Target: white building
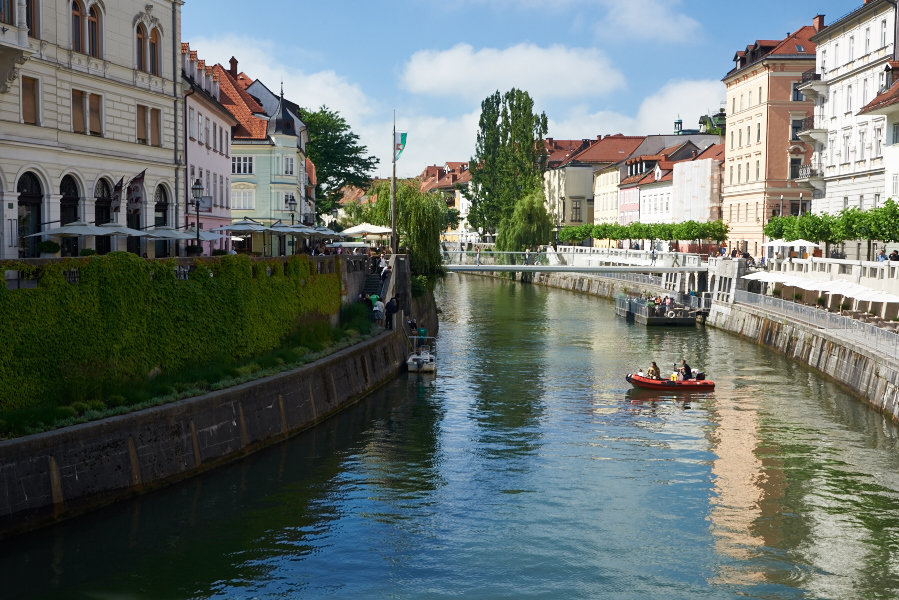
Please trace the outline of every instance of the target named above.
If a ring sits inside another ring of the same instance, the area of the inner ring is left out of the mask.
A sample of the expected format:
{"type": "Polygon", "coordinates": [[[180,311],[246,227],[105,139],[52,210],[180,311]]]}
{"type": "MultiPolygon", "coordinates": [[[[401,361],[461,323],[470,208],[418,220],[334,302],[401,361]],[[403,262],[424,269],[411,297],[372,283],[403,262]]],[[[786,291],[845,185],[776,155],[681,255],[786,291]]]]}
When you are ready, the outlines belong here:
{"type": "Polygon", "coordinates": [[[671,211],[675,222],[691,221],[706,222],[716,221],[722,218],[721,195],[724,156],[725,152],[723,144],[716,144],[709,147],[691,160],[678,162],[673,165],[673,187],[671,211]]]}
{"type": "Polygon", "coordinates": [[[816,102],[813,122],[806,121],[797,133],[802,140],[815,144],[810,164],[803,167],[799,180],[811,183],[814,188],[812,210],[817,213],[835,214],[848,207],[868,209],[878,205],[885,199],[884,154],[886,119],[882,115],[858,112],[886,88],[886,66],[894,58],[896,16],[895,5],[887,0],[869,0],[852,12],[815,34],[809,39],[817,44],[816,72],[806,74],[798,91],[816,102]]]}
{"type": "MultiPolygon", "coordinates": [[[[0,258],[37,257],[37,238],[25,236],[77,220],[100,223],[112,221],[139,228],[155,223],[174,224],[183,190],[181,123],[181,73],[175,71],[180,50],[180,5],[178,0],[75,0],[65,3],[30,0],[14,0],[14,11],[8,1],[0,4],[0,153],[4,157],[0,165],[0,258]]],[[[77,254],[81,248],[95,246],[99,252],[126,247],[121,237],[62,240],[63,254],[77,254]]],[[[128,237],[128,251],[153,253],[156,245],[128,237]]]]}

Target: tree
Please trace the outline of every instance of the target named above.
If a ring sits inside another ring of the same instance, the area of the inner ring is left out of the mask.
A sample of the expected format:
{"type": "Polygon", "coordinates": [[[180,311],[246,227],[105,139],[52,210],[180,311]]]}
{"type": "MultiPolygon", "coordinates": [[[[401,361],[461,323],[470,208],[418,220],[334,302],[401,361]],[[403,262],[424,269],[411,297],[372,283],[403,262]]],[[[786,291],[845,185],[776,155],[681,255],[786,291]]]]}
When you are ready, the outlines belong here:
{"type": "Polygon", "coordinates": [[[871,235],[876,239],[889,243],[899,242],[899,205],[892,199],[887,199],[883,206],[873,209],[869,211],[871,215],[871,235]]]}
{"type": "MultiPolygon", "coordinates": [[[[502,222],[499,228],[496,243],[496,248],[501,251],[520,252],[528,248],[535,248],[550,241],[553,227],[552,220],[545,207],[544,195],[542,189],[537,189],[518,200],[510,217],[502,222]]],[[[589,237],[591,232],[587,231],[585,237],[589,237]]],[[[574,229],[584,229],[583,226],[574,229]]]]}
{"type": "MultiPolygon", "coordinates": [[[[420,191],[418,179],[397,180],[396,187],[397,219],[396,224],[400,245],[409,251],[411,269],[414,273],[428,275],[438,273],[442,263],[442,255],[440,249],[440,235],[445,231],[449,210],[442,195],[420,191]]],[[[390,195],[390,182],[382,181],[373,186],[369,191],[369,196],[377,197],[377,201],[370,209],[367,214],[371,223],[390,227],[391,218],[390,195]]]]}
{"type": "Polygon", "coordinates": [[[546,156],[542,137],[548,130],[546,113],[534,114],[534,103],[527,92],[514,88],[502,95],[497,91],[482,102],[475,152],[469,163],[471,182],[466,193],[471,202],[468,221],[475,227],[489,234],[496,233],[503,220],[511,217],[517,202],[535,190],[542,189],[542,178],[546,156]]]}
{"type": "Polygon", "coordinates": [[[307,155],[316,168],[316,211],[318,215],[330,213],[336,206],[343,187],[349,185],[365,188],[369,185],[373,171],[379,163],[378,157],[368,156],[367,147],[359,144],[359,136],[353,133],[343,117],[335,111],[331,111],[325,106],[321,106],[318,110],[313,112],[303,108],[299,108],[299,116],[309,130],[309,141],[306,148],[307,155]]]}

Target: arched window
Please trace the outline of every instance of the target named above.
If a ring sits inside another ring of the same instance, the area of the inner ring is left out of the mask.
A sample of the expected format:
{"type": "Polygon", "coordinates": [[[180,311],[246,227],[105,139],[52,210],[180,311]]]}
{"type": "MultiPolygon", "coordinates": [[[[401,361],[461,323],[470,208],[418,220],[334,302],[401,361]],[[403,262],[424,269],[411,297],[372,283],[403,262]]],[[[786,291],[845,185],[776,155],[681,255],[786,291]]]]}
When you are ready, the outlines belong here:
{"type": "Polygon", "coordinates": [[[143,25],[139,24],[136,33],[136,44],[137,70],[142,71],[146,71],[145,47],[146,41],[146,32],[143,25]]]}
{"type": "Polygon", "coordinates": [[[158,30],[154,28],[150,33],[149,44],[149,73],[153,75],[159,76],[160,72],[159,65],[160,65],[159,54],[159,34],[158,30]]]}
{"type": "Polygon", "coordinates": [[[20,179],[17,185],[18,199],[18,249],[20,258],[32,258],[38,256],[37,247],[39,236],[27,237],[31,234],[38,233],[41,229],[41,207],[43,192],[39,179],[31,172],[26,172],[20,179]]]}
{"type": "MultiPolygon", "coordinates": [[[[60,184],[60,225],[65,225],[78,220],[78,208],[80,195],[77,183],[72,176],[66,175],[62,180],[60,184]]],[[[77,256],[79,251],[78,243],[78,239],[74,237],[65,237],[61,243],[61,256],[77,256]]]]}
{"type": "MultiPolygon", "coordinates": [[[[105,179],[100,179],[97,183],[94,190],[95,202],[95,225],[101,225],[112,221],[111,215],[112,189],[110,183],[105,179]]],[[[97,236],[95,239],[95,248],[98,254],[107,254],[111,249],[111,240],[109,236],[97,236]]]]}
{"type": "MultiPolygon", "coordinates": [[[[155,226],[164,226],[168,225],[168,214],[169,210],[168,197],[166,190],[162,185],[158,185],[155,192],[154,221],[155,226]]],[[[157,240],[155,246],[155,257],[165,257],[170,255],[169,249],[171,245],[168,241],[162,240],[157,240]]]]}
{"type": "Polygon", "coordinates": [[[88,19],[88,50],[91,57],[100,58],[101,47],[100,40],[100,35],[101,31],[100,26],[100,15],[97,6],[92,6],[89,12],[88,19]]]}
{"type": "Polygon", "coordinates": [[[72,50],[78,52],[84,52],[83,26],[84,22],[84,13],[81,4],[77,0],[72,1],[72,50]]]}

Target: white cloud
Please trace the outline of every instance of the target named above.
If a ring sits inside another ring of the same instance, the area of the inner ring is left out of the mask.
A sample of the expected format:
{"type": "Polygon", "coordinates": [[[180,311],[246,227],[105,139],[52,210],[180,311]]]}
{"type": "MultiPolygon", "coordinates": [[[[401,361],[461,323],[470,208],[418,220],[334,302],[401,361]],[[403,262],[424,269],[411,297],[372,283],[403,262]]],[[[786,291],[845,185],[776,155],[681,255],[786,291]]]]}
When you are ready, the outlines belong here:
{"type": "Polygon", "coordinates": [[[600,38],[629,39],[635,38],[663,42],[680,42],[689,40],[695,37],[701,29],[699,22],[684,14],[676,11],[676,7],[680,2],[676,0],[598,0],[608,11],[601,21],[596,24],[595,31],[600,38]]]}
{"type": "Polygon", "coordinates": [[[599,50],[586,48],[572,48],[556,45],[545,48],[530,44],[520,44],[504,49],[485,48],[478,50],[467,44],[459,44],[448,50],[424,50],[417,52],[409,59],[402,73],[402,86],[412,93],[480,100],[497,90],[504,91],[513,87],[528,91],[532,97],[549,98],[578,98],[602,96],[625,86],[625,78],[599,50]]]}
{"type": "Polygon", "coordinates": [[[323,105],[339,112],[352,127],[368,116],[371,112],[372,102],[360,88],[332,70],[309,73],[286,62],[278,62],[278,57],[283,61],[290,58],[284,47],[270,41],[243,37],[228,36],[220,38],[200,38],[191,40],[191,49],[198,51],[198,58],[210,64],[221,63],[225,68],[229,67],[229,60],[233,55],[238,61],[238,69],[254,79],[258,79],[277,94],[283,81],[285,97],[303,107],[314,110],[323,105]]]}
{"type": "Polygon", "coordinates": [[[635,114],[629,115],[613,111],[591,112],[582,105],[574,107],[561,119],[550,119],[548,136],[560,139],[579,139],[617,133],[628,135],[668,134],[673,132],[675,119],[681,117],[685,129],[697,129],[699,117],[705,114],[713,114],[722,107],[725,96],[725,86],[719,81],[700,80],[696,81],[670,81],[654,94],[644,99],[635,114]]]}
{"type": "MultiPolygon", "coordinates": [[[[404,117],[397,123],[397,131],[408,132],[406,148],[397,163],[397,177],[411,177],[419,175],[427,165],[458,161],[463,162],[468,161],[474,152],[480,109],[454,118],[419,115],[404,117]]],[[[376,156],[381,160],[375,174],[379,177],[389,177],[391,173],[391,148],[392,122],[388,121],[380,123],[371,123],[359,128],[360,142],[366,146],[371,154],[376,156]]]]}

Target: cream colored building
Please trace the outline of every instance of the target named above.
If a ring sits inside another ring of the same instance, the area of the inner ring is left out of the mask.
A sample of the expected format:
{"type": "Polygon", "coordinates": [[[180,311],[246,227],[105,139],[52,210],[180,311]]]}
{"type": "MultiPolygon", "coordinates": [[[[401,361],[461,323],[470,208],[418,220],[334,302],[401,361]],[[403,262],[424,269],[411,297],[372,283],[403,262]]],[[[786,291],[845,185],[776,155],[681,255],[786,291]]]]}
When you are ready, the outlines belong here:
{"type": "MultiPolygon", "coordinates": [[[[181,0],[76,0],[64,3],[47,0],[13,0],[15,11],[0,11],[0,150],[0,218],[3,226],[0,235],[0,258],[37,257],[37,238],[25,236],[77,220],[95,223],[116,222],[138,228],[160,223],[172,225],[178,221],[178,200],[183,207],[183,151],[181,140],[180,6],[181,0]]],[[[63,241],[63,254],[77,254],[81,248],[95,246],[100,252],[127,247],[124,238],[93,237],[63,241]]],[[[127,249],[152,255],[158,245],[128,237],[127,249]]]]}
{"type": "Polygon", "coordinates": [[[812,116],[813,104],[796,89],[801,83],[803,73],[815,66],[815,44],[809,39],[823,27],[823,17],[815,17],[814,25],[802,27],[782,40],[758,40],[735,55],[735,66],[723,80],[727,88],[726,103],[727,118],[725,143],[726,151],[724,178],[722,186],[722,217],[730,226],[730,244],[757,256],[764,241],[763,227],[772,215],[804,212],[810,209],[813,188],[806,182],[799,181],[801,165],[807,163],[812,153],[812,147],[796,135],[807,117],[812,116]]]}

